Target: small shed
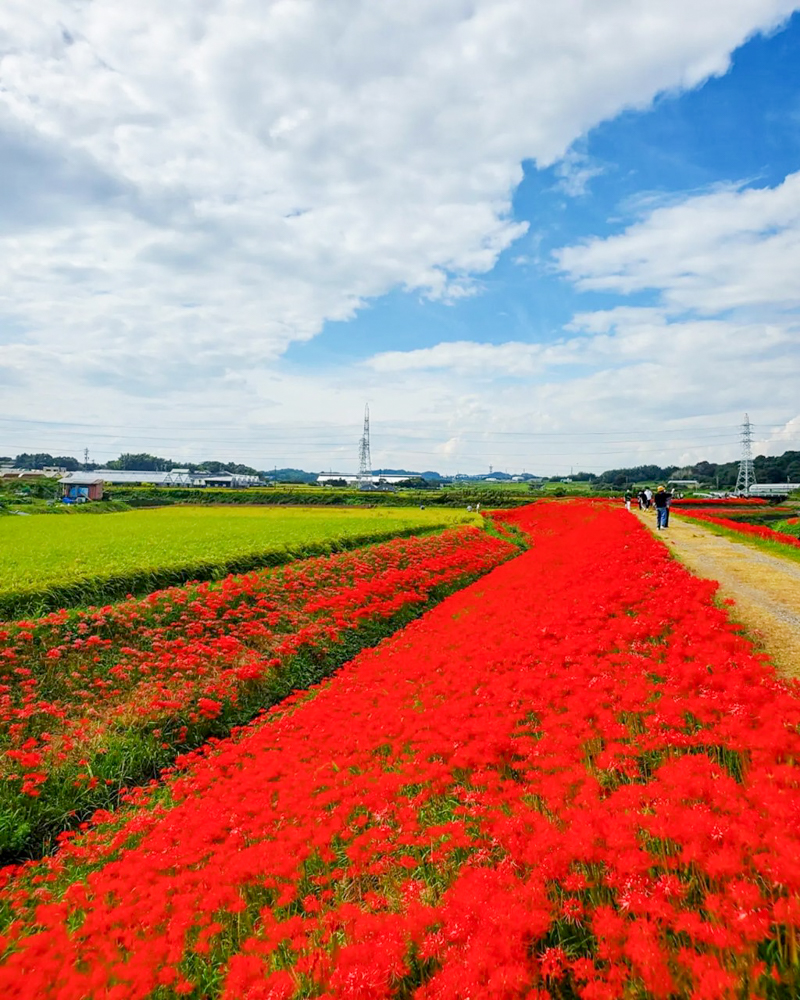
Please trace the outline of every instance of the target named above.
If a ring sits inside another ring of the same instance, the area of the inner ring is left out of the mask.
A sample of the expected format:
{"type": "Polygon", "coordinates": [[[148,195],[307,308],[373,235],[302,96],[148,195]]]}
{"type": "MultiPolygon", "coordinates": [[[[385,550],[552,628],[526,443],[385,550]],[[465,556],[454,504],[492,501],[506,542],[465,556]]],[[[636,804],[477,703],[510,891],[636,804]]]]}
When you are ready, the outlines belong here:
{"type": "Polygon", "coordinates": [[[229,474],[217,474],[215,475],[205,475],[203,478],[205,487],[213,488],[232,488],[237,485],[233,475],[229,474]]]}
{"type": "Polygon", "coordinates": [[[90,473],[74,473],[59,479],[62,486],[62,499],[67,503],[78,503],[97,500],[102,500],[104,491],[104,480],[90,473]]]}

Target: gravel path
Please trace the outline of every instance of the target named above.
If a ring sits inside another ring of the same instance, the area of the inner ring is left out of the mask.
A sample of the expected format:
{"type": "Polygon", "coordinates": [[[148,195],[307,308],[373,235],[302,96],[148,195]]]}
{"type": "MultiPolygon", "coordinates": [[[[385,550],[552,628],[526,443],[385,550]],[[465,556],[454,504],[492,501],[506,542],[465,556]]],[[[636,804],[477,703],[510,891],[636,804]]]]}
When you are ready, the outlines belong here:
{"type": "Polygon", "coordinates": [[[744,625],[750,635],[769,656],[780,672],[787,676],[800,677],[800,565],[792,560],[766,554],[751,546],[716,535],[703,528],[695,521],[671,514],[669,529],[656,533],[654,513],[635,511],[635,515],[667,545],[678,559],[695,575],[716,580],[720,583],[720,598],[734,600],[731,616],[744,625]]]}

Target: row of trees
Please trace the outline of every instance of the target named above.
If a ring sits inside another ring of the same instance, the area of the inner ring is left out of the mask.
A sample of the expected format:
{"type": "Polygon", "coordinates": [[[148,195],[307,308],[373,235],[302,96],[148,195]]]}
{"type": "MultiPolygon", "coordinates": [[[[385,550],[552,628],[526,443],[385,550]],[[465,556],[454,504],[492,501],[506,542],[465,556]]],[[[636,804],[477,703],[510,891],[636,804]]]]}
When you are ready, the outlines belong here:
{"type": "MultiPolygon", "coordinates": [[[[702,461],[685,467],[648,465],[606,471],[596,478],[598,482],[620,486],[633,482],[658,481],[672,479],[696,479],[703,485],[720,489],[732,489],[736,484],[740,462],[717,463],[702,461]]],[[[788,451],[779,456],[757,456],[754,460],[754,468],[757,480],[762,483],[800,483],[800,452],[788,451]]]]}
{"type": "MultiPolygon", "coordinates": [[[[187,468],[191,471],[206,472],[213,475],[228,473],[244,475],[258,475],[257,470],[243,464],[212,461],[200,463],[181,463],[144,453],[124,453],[117,459],[105,463],[102,467],[107,469],[165,472],[178,468],[187,468]]],[[[19,469],[40,469],[46,467],[61,467],[69,471],[87,470],[92,471],[101,467],[98,463],[81,463],[72,456],[54,456],[48,453],[22,453],[13,459],[9,457],[0,457],[0,464],[12,464],[19,469]]]]}
{"type": "Polygon", "coordinates": [[[76,458],[69,456],[53,456],[48,453],[22,453],[14,458],[0,455],[0,465],[8,464],[20,469],[39,469],[49,466],[61,467],[71,471],[76,471],[83,468],[76,458]]]}

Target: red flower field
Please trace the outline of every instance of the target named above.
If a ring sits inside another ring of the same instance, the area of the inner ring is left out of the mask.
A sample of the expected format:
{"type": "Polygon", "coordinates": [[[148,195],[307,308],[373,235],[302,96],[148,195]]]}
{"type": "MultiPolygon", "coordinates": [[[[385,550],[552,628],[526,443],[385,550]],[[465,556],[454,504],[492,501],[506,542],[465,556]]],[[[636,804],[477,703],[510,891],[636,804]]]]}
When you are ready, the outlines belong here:
{"type": "MultiPolygon", "coordinates": [[[[800,539],[792,535],[772,529],[763,525],[750,524],[746,522],[712,515],[702,511],[680,510],[681,514],[702,522],[714,524],[733,532],[792,547],[800,548],[800,539]]],[[[793,523],[790,519],[788,523],[793,523]]]]}
{"type": "Polygon", "coordinates": [[[224,578],[220,583],[176,587],[139,599],[84,612],[62,611],[34,621],[9,623],[0,635],[0,859],[35,847],[63,828],[70,813],[85,815],[87,808],[115,803],[120,787],[145,779],[173,760],[177,750],[197,746],[207,735],[226,735],[233,724],[249,721],[259,709],[324,676],[335,665],[413,616],[430,601],[466,584],[516,552],[514,546],[474,527],[419,538],[401,539],[338,555],[307,559],[285,568],[224,578]]]}
{"type": "Polygon", "coordinates": [[[689,497],[685,498],[678,498],[672,501],[673,505],[677,507],[714,507],[736,509],[736,508],[765,507],[767,503],[766,499],[755,497],[689,497]]]}
{"type": "Polygon", "coordinates": [[[142,790],[118,815],[100,815],[87,833],[66,840],[55,857],[5,872],[0,996],[12,998],[163,998],[183,996],[285,1000],[296,997],[441,1000],[476,998],[791,998],[800,992],[797,940],[800,933],[800,698],[796,687],[784,684],[714,603],[714,585],[691,577],[637,521],[622,509],[576,502],[539,504],[503,516],[529,534],[533,546],[343,668],[335,677],[279,706],[231,736],[181,760],[165,785],[142,790]]]}

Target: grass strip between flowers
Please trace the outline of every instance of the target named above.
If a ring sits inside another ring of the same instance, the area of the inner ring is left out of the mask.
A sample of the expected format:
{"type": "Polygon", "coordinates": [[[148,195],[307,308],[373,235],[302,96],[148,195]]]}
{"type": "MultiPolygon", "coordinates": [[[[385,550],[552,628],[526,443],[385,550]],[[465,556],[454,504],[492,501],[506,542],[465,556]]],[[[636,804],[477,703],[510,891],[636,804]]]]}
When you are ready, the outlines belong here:
{"type": "Polygon", "coordinates": [[[146,599],[88,612],[64,612],[14,626],[1,633],[0,663],[5,666],[0,705],[4,731],[0,739],[0,858],[6,863],[47,852],[56,835],[83,822],[96,808],[113,808],[126,788],[149,781],[181,753],[224,735],[296,690],[314,685],[365,647],[376,643],[516,551],[507,541],[471,527],[437,536],[392,541],[357,553],[307,561],[281,571],[228,578],[220,584],[156,592],[146,599]]]}
{"type": "Polygon", "coordinates": [[[136,805],[68,842],[55,856],[7,875],[0,994],[20,1000],[47,998],[286,1000],[309,997],[349,1000],[488,1000],[736,998],[787,1000],[798,995],[800,914],[800,691],[781,680],[714,602],[715,584],[692,577],[642,526],[619,509],[578,503],[542,505],[509,516],[533,537],[533,548],[448,599],[375,649],[364,651],[310,695],[302,694],[229,738],[181,760],[167,785],[135,793],[136,805]]]}
{"type": "Polygon", "coordinates": [[[677,513],[694,521],[698,521],[702,526],[713,533],[759,549],[769,554],[800,561],[800,539],[786,533],[776,531],[766,526],[752,524],[742,521],[713,516],[706,513],[681,510],[677,513]]]}

